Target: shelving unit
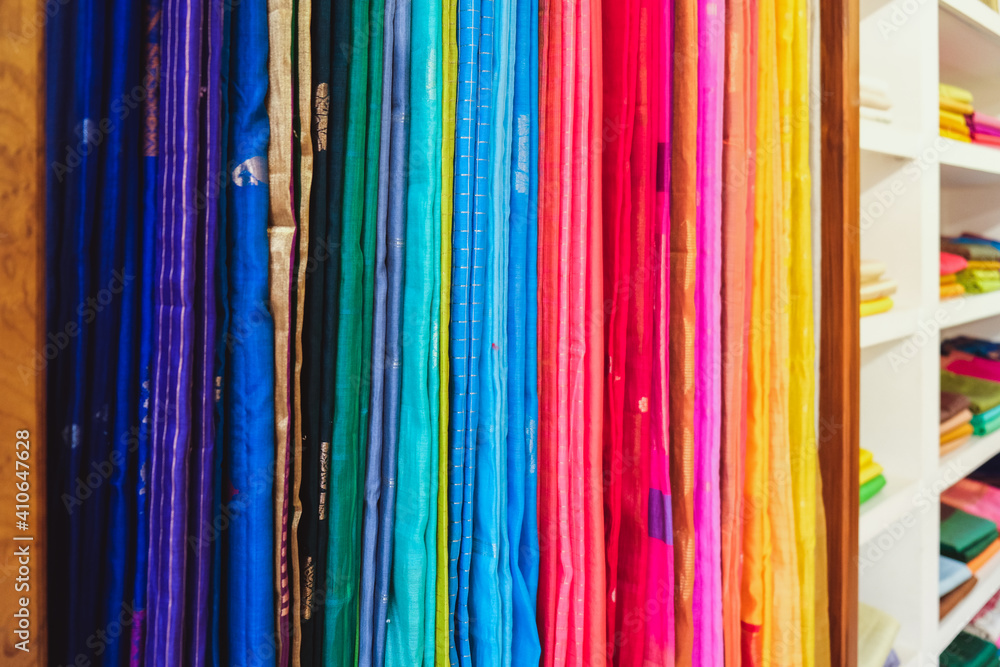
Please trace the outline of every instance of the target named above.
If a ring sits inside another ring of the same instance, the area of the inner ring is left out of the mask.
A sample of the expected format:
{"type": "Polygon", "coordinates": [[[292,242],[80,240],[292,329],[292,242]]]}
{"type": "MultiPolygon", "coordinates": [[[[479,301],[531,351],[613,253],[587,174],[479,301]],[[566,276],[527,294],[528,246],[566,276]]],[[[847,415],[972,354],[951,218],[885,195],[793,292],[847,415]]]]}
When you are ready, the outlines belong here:
{"type": "Polygon", "coordinates": [[[900,283],[893,310],[861,321],[861,401],[860,442],[884,468],[888,485],[859,512],[859,599],[894,616],[902,626],[895,647],[903,665],[935,664],[938,656],[1000,587],[1000,556],[993,559],[978,574],[977,586],[943,621],[938,619],[938,562],[940,531],[940,493],[1000,452],[1000,432],[975,438],[943,457],[939,456],[940,339],[961,333],[1000,340],[1000,292],[941,301],[938,296],[939,236],[969,231],[1000,238],[1000,150],[941,138],[938,132],[938,82],[946,82],[971,90],[977,110],[1000,116],[1000,15],[977,0],[939,0],[938,4],[877,0],[860,0],[860,73],[887,81],[893,105],[891,125],[862,121],[859,136],[861,168],[861,257],[885,262],[888,275],[900,283]]]}

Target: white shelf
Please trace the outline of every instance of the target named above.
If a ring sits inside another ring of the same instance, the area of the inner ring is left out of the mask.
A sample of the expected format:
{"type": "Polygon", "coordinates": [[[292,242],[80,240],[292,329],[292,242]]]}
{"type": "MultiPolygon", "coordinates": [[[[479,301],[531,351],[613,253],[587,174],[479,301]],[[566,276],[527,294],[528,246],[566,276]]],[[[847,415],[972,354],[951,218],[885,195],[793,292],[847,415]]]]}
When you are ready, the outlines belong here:
{"type": "Polygon", "coordinates": [[[942,187],[964,187],[1000,184],[1000,147],[996,148],[956,141],[951,139],[939,138],[943,147],[940,153],[942,187]]]}
{"type": "Polygon", "coordinates": [[[1000,588],[1000,554],[993,556],[976,575],[978,581],[975,586],[940,623],[937,638],[937,653],[943,652],[955,637],[962,631],[989,600],[1000,588]]]}
{"type": "Polygon", "coordinates": [[[886,528],[906,514],[914,509],[913,499],[917,489],[917,484],[912,480],[895,477],[887,475],[887,483],[874,497],[860,507],[859,528],[859,546],[863,546],[883,532],[886,528]]]}
{"type": "Polygon", "coordinates": [[[895,309],[882,313],[860,318],[860,345],[862,349],[908,336],[916,332],[919,318],[917,309],[895,309]]]}
{"type": "MultiPolygon", "coordinates": [[[[979,32],[984,39],[992,40],[1000,49],[1000,14],[988,7],[979,0],[940,0],[940,7],[946,10],[953,16],[963,22],[966,26],[979,32]]],[[[942,22],[942,31],[941,36],[942,40],[947,40],[953,36],[946,31],[949,27],[946,22],[942,22]]],[[[958,39],[968,38],[968,34],[963,33],[954,36],[958,39]]]]}
{"type": "Polygon", "coordinates": [[[937,488],[943,491],[965,477],[1000,452],[1000,430],[983,437],[974,437],[958,449],[947,454],[940,459],[937,478],[939,482],[937,488]]]}
{"type": "Polygon", "coordinates": [[[918,136],[915,132],[911,132],[893,125],[862,118],[860,122],[860,146],[862,150],[908,159],[915,158],[919,152],[918,145],[918,136]]]}
{"type": "Polygon", "coordinates": [[[976,294],[940,301],[939,310],[940,315],[938,319],[941,328],[946,328],[968,323],[1000,315],[1000,291],[983,294],[976,294]]]}

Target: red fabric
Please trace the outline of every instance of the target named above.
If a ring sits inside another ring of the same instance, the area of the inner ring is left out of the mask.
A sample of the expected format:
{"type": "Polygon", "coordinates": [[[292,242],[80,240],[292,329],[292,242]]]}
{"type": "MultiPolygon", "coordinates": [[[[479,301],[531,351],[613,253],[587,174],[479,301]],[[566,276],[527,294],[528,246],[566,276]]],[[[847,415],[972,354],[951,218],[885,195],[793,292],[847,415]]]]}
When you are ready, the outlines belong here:
{"type": "Polygon", "coordinates": [[[958,255],[946,252],[940,252],[940,276],[953,274],[965,269],[968,263],[966,259],[958,255]]]}

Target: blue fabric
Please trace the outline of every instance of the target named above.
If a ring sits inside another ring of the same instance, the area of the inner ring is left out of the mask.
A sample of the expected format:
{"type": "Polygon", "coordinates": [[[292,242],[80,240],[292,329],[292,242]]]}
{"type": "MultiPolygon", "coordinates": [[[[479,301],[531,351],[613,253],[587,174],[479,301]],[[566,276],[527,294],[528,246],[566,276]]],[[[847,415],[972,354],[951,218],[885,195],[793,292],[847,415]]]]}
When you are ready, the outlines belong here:
{"type": "Polygon", "coordinates": [[[232,664],[274,665],[274,649],[268,642],[274,636],[273,477],[275,454],[274,391],[274,327],[267,305],[269,300],[268,277],[269,253],[267,234],[268,209],[267,156],[269,128],[265,105],[268,84],[267,63],[267,10],[265,0],[244,0],[232,7],[231,24],[229,178],[228,199],[229,291],[231,312],[229,362],[232,381],[226,440],[231,453],[228,485],[233,493],[228,549],[228,647],[232,664]]]}
{"type": "MultiPolygon", "coordinates": [[[[520,0],[516,5],[513,105],[513,129],[511,167],[509,252],[508,257],[508,381],[507,486],[508,490],[507,517],[512,595],[512,662],[516,665],[538,665],[540,658],[540,642],[535,617],[535,597],[528,581],[531,568],[521,566],[521,550],[537,552],[537,530],[528,509],[534,507],[535,485],[528,480],[537,464],[529,465],[529,442],[533,442],[537,423],[537,391],[533,374],[529,385],[528,363],[534,363],[534,334],[528,338],[528,320],[534,313],[534,304],[529,308],[528,281],[532,281],[532,299],[536,288],[534,275],[529,276],[528,238],[534,233],[528,218],[534,213],[533,188],[537,188],[535,162],[537,100],[531,96],[537,93],[532,75],[538,64],[531,61],[534,54],[532,3],[528,0],[520,0]]],[[[537,587],[537,564],[534,581],[537,587]]]]}
{"type": "Polygon", "coordinates": [[[403,2],[396,6],[393,24],[393,42],[389,179],[389,191],[387,225],[387,289],[382,470],[382,492],[383,504],[380,520],[376,594],[376,617],[374,651],[375,665],[384,665],[386,649],[386,623],[378,621],[387,617],[392,566],[399,426],[401,348],[401,307],[404,264],[406,191],[408,163],[410,46],[410,3],[403,2]]]}
{"type": "Polygon", "coordinates": [[[972,573],[968,565],[959,561],[943,555],[939,555],[939,597],[943,596],[955,589],[972,577],[972,573]]]}
{"type": "MultiPolygon", "coordinates": [[[[407,179],[405,193],[405,232],[397,232],[405,244],[405,260],[402,267],[402,328],[407,343],[400,350],[398,468],[386,657],[386,666],[434,666],[434,608],[433,603],[436,578],[436,534],[437,464],[437,420],[432,420],[431,407],[439,398],[431,393],[432,355],[438,344],[431,328],[435,313],[433,298],[440,270],[435,261],[435,230],[440,221],[441,99],[440,95],[441,9],[439,0],[415,0],[412,4],[412,22],[409,15],[410,4],[396,15],[396,50],[407,49],[406,58],[425,65],[412,70],[413,80],[408,81],[409,67],[393,75],[399,95],[407,95],[405,104],[400,110],[394,89],[394,114],[412,118],[408,143],[407,179]],[[408,50],[413,29],[412,52],[408,50]]],[[[397,148],[394,135],[393,156],[397,148]]]]}
{"type": "MultiPolygon", "coordinates": [[[[381,101],[378,203],[376,230],[375,290],[374,299],[372,356],[371,360],[372,376],[369,426],[368,459],[366,465],[360,612],[359,651],[358,667],[382,666],[383,662],[374,662],[376,649],[377,631],[384,633],[387,608],[380,600],[376,603],[376,587],[382,576],[379,555],[391,549],[391,536],[380,531],[386,511],[386,500],[382,498],[384,388],[388,281],[386,265],[387,259],[390,140],[393,68],[393,39],[395,8],[395,0],[386,0],[384,4],[383,61],[383,82],[381,101]]],[[[384,643],[379,655],[384,655],[384,643]]]]}

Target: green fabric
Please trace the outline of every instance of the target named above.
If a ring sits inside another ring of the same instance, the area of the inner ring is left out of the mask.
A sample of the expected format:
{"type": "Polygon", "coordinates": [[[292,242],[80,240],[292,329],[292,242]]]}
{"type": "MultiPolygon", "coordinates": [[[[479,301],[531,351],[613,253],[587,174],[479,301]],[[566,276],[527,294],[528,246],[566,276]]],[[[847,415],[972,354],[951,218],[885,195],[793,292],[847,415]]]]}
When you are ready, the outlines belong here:
{"type": "Polygon", "coordinates": [[[941,371],[941,390],[966,395],[970,401],[970,408],[974,414],[982,413],[1000,405],[1000,383],[990,381],[957,374],[946,371],[941,371]]]}
{"type": "Polygon", "coordinates": [[[977,269],[965,269],[956,274],[956,281],[963,286],[967,294],[980,294],[1000,290],[1000,272],[995,270],[977,269]]]}
{"type": "Polygon", "coordinates": [[[989,419],[980,419],[977,423],[977,417],[974,417],[971,422],[973,427],[973,433],[978,436],[983,436],[992,433],[998,429],[1000,429],[1000,414],[989,419]]]}
{"type": "Polygon", "coordinates": [[[989,520],[975,516],[961,510],[949,508],[950,512],[942,521],[940,527],[940,540],[941,554],[963,562],[967,562],[976,556],[989,546],[998,536],[996,524],[989,520]]]}
{"type": "MultiPolygon", "coordinates": [[[[339,315],[336,322],[337,329],[330,476],[331,504],[325,590],[336,593],[327,597],[323,650],[324,665],[345,667],[357,665],[356,638],[358,622],[362,496],[364,478],[366,441],[362,437],[362,378],[369,375],[363,348],[364,285],[363,280],[364,259],[361,248],[367,189],[371,189],[370,175],[366,169],[366,123],[368,119],[368,52],[369,0],[353,0],[351,33],[353,46],[348,73],[342,204],[331,201],[332,206],[342,205],[340,237],[339,315]]],[[[377,188],[377,174],[373,179],[377,188]]]]}
{"type": "Polygon", "coordinates": [[[868,501],[875,495],[885,486],[886,482],[884,475],[878,475],[878,476],[865,483],[860,486],[860,503],[862,504],[868,501]]]}
{"type": "Polygon", "coordinates": [[[997,656],[997,646],[986,640],[963,631],[949,645],[941,655],[939,663],[940,667],[992,667],[1000,664],[1000,660],[997,656]]]}
{"type": "Polygon", "coordinates": [[[403,263],[402,321],[397,489],[393,543],[392,582],[389,599],[385,667],[435,666],[437,547],[438,443],[438,340],[440,269],[441,105],[441,0],[413,0],[411,7],[409,107],[410,111],[405,256],[403,263]]]}

